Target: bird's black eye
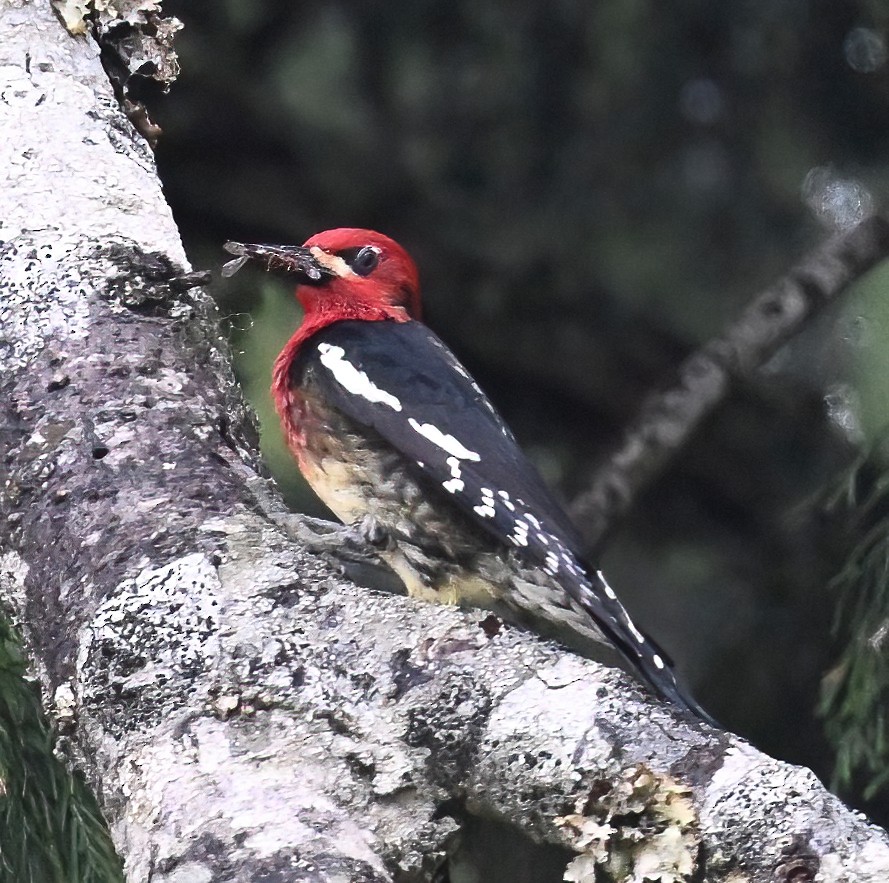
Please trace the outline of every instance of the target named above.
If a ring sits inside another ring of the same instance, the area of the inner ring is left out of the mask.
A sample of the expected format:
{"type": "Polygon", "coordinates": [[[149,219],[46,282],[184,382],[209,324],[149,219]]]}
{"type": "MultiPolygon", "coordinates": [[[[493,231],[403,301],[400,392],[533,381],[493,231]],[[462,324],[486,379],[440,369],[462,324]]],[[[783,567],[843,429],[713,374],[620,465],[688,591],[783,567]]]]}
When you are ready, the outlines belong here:
{"type": "Polygon", "coordinates": [[[349,265],[356,274],[362,276],[368,276],[378,266],[380,255],[380,250],[373,246],[365,246],[360,248],[343,250],[339,254],[349,265]]]}

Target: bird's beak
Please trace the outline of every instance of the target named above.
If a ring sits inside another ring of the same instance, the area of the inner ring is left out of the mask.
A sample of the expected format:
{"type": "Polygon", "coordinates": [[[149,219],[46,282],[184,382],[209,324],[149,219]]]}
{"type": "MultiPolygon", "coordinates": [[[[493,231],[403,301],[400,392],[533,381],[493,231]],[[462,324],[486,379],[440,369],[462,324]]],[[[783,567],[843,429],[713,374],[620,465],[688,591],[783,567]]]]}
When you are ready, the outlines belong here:
{"type": "Polygon", "coordinates": [[[257,244],[247,244],[229,241],[224,244],[225,251],[238,257],[224,265],[221,272],[224,277],[231,277],[248,261],[256,261],[268,271],[282,271],[296,278],[299,284],[319,285],[336,275],[331,269],[320,262],[310,249],[300,246],[257,244]]]}

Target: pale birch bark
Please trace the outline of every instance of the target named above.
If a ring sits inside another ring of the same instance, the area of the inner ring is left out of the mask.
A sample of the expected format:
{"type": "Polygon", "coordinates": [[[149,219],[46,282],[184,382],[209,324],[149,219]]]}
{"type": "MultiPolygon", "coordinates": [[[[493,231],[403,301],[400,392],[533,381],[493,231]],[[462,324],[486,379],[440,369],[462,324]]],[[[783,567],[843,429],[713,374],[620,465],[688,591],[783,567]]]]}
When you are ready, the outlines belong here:
{"type": "Polygon", "coordinates": [[[266,514],[264,482],[255,476],[253,435],[205,294],[171,282],[189,269],[147,149],[116,105],[90,38],[69,36],[45,3],[5,2],[0,7],[0,418],[2,596],[20,625],[69,762],[83,770],[100,798],[131,881],[297,880],[428,880],[458,824],[438,810],[453,804],[510,821],[533,837],[579,849],[568,878],[591,881],[596,861],[622,879],[885,881],[889,876],[889,839],[827,792],[810,772],[771,760],[735,737],[681,720],[651,700],[628,677],[507,628],[491,638],[478,626],[479,614],[431,607],[354,586],[308,546],[289,539],[266,514]]]}

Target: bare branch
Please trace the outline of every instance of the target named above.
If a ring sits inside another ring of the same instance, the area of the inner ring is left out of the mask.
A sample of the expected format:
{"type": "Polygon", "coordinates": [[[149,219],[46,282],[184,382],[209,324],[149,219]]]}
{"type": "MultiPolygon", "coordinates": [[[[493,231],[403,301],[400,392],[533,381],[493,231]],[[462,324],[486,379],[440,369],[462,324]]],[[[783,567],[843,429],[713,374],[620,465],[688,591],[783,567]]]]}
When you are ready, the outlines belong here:
{"type": "Polygon", "coordinates": [[[679,368],[677,382],[668,389],[651,397],[626,431],[623,444],[597,472],[589,489],[577,497],[572,506],[572,515],[582,530],[588,549],[600,547],[603,537],[628,510],[638,495],[685,445],[704,418],[726,397],[732,377],[750,375],[804,326],[807,321],[889,254],[889,220],[876,214],[854,228],[823,243],[783,277],[756,296],[738,319],[721,334],[686,359],[679,368]]]}

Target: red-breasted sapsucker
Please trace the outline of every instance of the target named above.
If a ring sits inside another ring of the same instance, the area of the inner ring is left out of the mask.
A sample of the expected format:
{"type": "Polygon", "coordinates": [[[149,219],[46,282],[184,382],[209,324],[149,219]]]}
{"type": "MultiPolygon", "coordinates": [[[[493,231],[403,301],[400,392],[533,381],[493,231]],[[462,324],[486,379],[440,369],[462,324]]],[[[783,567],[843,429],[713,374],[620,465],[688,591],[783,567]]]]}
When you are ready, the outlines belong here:
{"type": "Polygon", "coordinates": [[[703,712],[679,686],[666,656],[634,624],[602,574],[582,561],[580,537],[493,406],[455,356],[422,322],[417,268],[405,250],[390,238],[369,230],[345,228],[318,233],[300,247],[228,243],[227,249],[240,257],[225,267],[228,276],[248,259],[289,273],[298,284],[296,294],[305,311],[302,323],[275,362],[272,390],[288,444],[305,478],[325,504],[345,523],[356,526],[403,581],[411,597],[490,608],[546,633],[570,634],[613,647],[659,696],[703,717],[703,712]]]}

